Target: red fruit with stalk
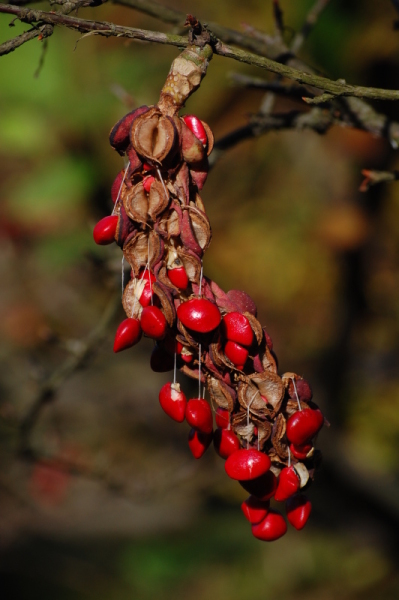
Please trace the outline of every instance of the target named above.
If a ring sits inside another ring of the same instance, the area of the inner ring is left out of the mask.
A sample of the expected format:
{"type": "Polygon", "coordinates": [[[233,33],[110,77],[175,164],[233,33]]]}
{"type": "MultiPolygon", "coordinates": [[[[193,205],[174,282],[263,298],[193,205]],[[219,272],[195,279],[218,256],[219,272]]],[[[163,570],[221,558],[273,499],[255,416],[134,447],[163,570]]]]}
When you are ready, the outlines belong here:
{"type": "Polygon", "coordinates": [[[252,532],[255,537],[263,541],[275,541],[284,535],[287,530],[287,525],[282,515],[277,511],[270,509],[265,518],[259,523],[252,526],[252,532]]]}
{"type": "Polygon", "coordinates": [[[177,309],[177,317],[185,327],[199,333],[209,333],[219,326],[221,319],[221,314],[216,304],[204,298],[194,298],[185,302],[181,303],[177,309]]]}
{"type": "Polygon", "coordinates": [[[200,119],[194,115],[183,115],[182,119],[195,136],[196,138],[200,140],[204,147],[207,145],[208,141],[207,135],[204,127],[200,119]]]}
{"type": "Polygon", "coordinates": [[[299,410],[292,415],[290,417],[287,422],[286,430],[286,434],[289,441],[296,445],[302,445],[308,442],[315,436],[322,427],[324,423],[324,417],[319,409],[307,408],[303,410],[299,410]]]}
{"type": "Polygon", "coordinates": [[[126,319],[119,325],[115,336],[113,349],[115,353],[116,353],[133,346],[140,341],[142,332],[139,319],[133,318],[126,319]]]}
{"type": "Polygon", "coordinates": [[[292,455],[299,460],[304,460],[308,457],[311,456],[312,450],[313,452],[313,447],[312,443],[306,443],[302,445],[296,445],[291,443],[289,448],[292,455]]]}
{"type": "Polygon", "coordinates": [[[242,481],[251,480],[261,476],[269,470],[271,463],[269,456],[255,449],[239,449],[228,457],[225,464],[225,469],[227,474],[230,478],[242,481]]]}
{"type": "Polygon", "coordinates": [[[230,415],[229,411],[220,407],[218,407],[215,413],[215,417],[216,425],[220,428],[227,429],[230,423],[230,415]]]}
{"type": "Polygon", "coordinates": [[[118,222],[118,215],[110,215],[100,220],[95,226],[93,232],[93,237],[96,244],[101,245],[107,245],[113,243],[115,240],[115,235],[118,222]]]}
{"type": "Polygon", "coordinates": [[[235,452],[240,449],[240,443],[238,438],[236,434],[232,431],[227,429],[217,428],[214,433],[213,441],[214,445],[216,451],[220,457],[226,459],[235,452]]]}
{"type": "Polygon", "coordinates": [[[180,384],[176,383],[172,383],[168,382],[162,387],[159,394],[159,401],[162,408],[169,417],[178,422],[183,422],[185,418],[185,412],[187,404],[187,400],[185,395],[180,388],[180,384]]]}
{"type": "Polygon", "coordinates": [[[300,486],[300,480],[293,466],[289,466],[282,469],[279,476],[277,489],[274,496],[275,500],[281,502],[286,500],[295,494],[299,490],[300,486]]]}
{"type": "Polygon", "coordinates": [[[227,358],[238,368],[242,368],[245,364],[247,360],[249,354],[247,349],[235,342],[227,341],[224,348],[224,352],[227,358]]]}
{"type": "Polygon", "coordinates": [[[189,425],[202,432],[208,434],[212,432],[213,428],[213,420],[211,407],[207,401],[201,398],[194,399],[190,399],[187,404],[185,414],[186,419],[189,425]]]}
{"type": "Polygon", "coordinates": [[[311,502],[309,500],[304,494],[298,494],[293,497],[288,499],[286,505],[286,510],[287,518],[291,525],[297,529],[297,530],[301,530],[306,524],[310,515],[312,508],[311,502]]]}
{"type": "Polygon", "coordinates": [[[244,515],[251,524],[256,524],[261,522],[266,516],[269,510],[270,505],[269,501],[263,501],[253,496],[250,496],[242,503],[241,508],[244,514],[244,515]]]}
{"type": "Polygon", "coordinates": [[[184,290],[187,288],[189,281],[185,268],[183,266],[174,268],[167,270],[168,277],[173,285],[182,290],[184,290]]]}
{"type": "Polygon", "coordinates": [[[149,337],[157,340],[161,339],[165,336],[167,327],[167,323],[165,317],[162,312],[158,307],[154,306],[148,306],[143,308],[141,316],[141,326],[143,333],[149,337]]]}
{"type": "Polygon", "coordinates": [[[239,481],[240,485],[248,492],[252,495],[264,501],[268,500],[273,497],[277,488],[278,482],[276,477],[273,472],[269,470],[263,475],[254,479],[246,481],[239,481]]]}
{"type": "Polygon", "coordinates": [[[195,459],[201,458],[211,443],[212,441],[212,432],[208,433],[208,434],[197,430],[194,428],[192,428],[189,433],[188,442],[189,447],[195,459]]]}
{"type": "Polygon", "coordinates": [[[254,335],[249,321],[246,316],[238,312],[232,312],[224,315],[222,322],[222,332],[226,339],[237,344],[245,346],[252,346],[254,335]]]}

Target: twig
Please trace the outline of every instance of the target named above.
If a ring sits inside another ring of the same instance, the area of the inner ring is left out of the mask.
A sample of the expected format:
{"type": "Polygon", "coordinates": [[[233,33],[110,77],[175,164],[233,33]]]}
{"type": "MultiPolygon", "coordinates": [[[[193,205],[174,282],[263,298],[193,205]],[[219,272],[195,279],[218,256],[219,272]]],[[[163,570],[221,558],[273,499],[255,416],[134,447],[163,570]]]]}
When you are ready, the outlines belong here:
{"type": "Polygon", "coordinates": [[[30,454],[30,446],[29,441],[31,433],[44,407],[54,399],[58,391],[65,381],[94,356],[98,349],[102,340],[106,337],[108,327],[120,307],[120,298],[117,294],[112,297],[98,323],[85,340],[81,341],[78,346],[73,355],[69,356],[47,379],[43,381],[30,407],[20,425],[20,450],[22,454],[30,454]]]}
{"type": "Polygon", "coordinates": [[[364,169],[361,172],[364,177],[364,179],[359,187],[359,191],[364,192],[368,191],[371,186],[381,183],[395,181],[399,180],[399,171],[396,170],[392,171],[380,171],[364,169]]]}
{"type": "Polygon", "coordinates": [[[280,82],[282,81],[270,81],[259,78],[249,76],[239,73],[234,72],[229,75],[230,79],[237,85],[251,89],[259,89],[272,92],[274,93],[301,99],[304,95],[309,93],[308,88],[295,84],[287,85],[280,82]]]}
{"type": "MultiPolygon", "coordinates": [[[[213,47],[215,54],[254,66],[259,67],[291,79],[300,83],[313,86],[338,97],[352,96],[362,98],[385,100],[399,100],[399,91],[352,85],[344,83],[343,80],[333,81],[317,75],[303,72],[270,59],[228,46],[218,40],[213,47]]],[[[48,13],[44,11],[21,8],[11,5],[0,5],[0,13],[12,14],[18,17],[21,21],[29,23],[42,22],[54,25],[62,25],[82,33],[93,32],[99,35],[122,37],[176,46],[181,48],[189,46],[188,38],[176,35],[120,26],[115,24],[102,21],[94,21],[56,14],[48,13]]]]}
{"type": "Polygon", "coordinates": [[[331,0],[316,0],[316,2],[312,8],[309,12],[305,21],[300,31],[295,35],[293,40],[291,44],[291,49],[292,53],[296,55],[311,32],[316,24],[321,13],[327,6],[331,0]]]}
{"type": "Polygon", "coordinates": [[[20,46],[29,41],[39,36],[41,40],[52,35],[54,28],[50,25],[43,25],[43,26],[32,29],[0,45],[0,56],[5,55],[12,52],[20,46]]]}

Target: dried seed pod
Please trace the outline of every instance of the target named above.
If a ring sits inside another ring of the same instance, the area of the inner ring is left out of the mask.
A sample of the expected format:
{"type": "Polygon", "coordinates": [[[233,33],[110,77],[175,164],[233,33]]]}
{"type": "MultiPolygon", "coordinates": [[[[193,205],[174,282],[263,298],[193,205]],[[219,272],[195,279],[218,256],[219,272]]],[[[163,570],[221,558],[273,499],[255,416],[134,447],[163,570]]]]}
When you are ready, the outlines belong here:
{"type": "Polygon", "coordinates": [[[142,106],[132,111],[119,120],[116,124],[112,129],[109,136],[111,146],[116,150],[122,155],[124,154],[130,142],[129,138],[129,134],[133,121],[141,114],[143,114],[150,109],[146,106],[142,106]]]}
{"type": "Polygon", "coordinates": [[[166,159],[171,157],[176,151],[178,146],[178,134],[175,123],[170,117],[163,115],[157,107],[152,107],[144,114],[135,119],[130,130],[130,140],[137,154],[157,164],[162,164],[166,159]]]}

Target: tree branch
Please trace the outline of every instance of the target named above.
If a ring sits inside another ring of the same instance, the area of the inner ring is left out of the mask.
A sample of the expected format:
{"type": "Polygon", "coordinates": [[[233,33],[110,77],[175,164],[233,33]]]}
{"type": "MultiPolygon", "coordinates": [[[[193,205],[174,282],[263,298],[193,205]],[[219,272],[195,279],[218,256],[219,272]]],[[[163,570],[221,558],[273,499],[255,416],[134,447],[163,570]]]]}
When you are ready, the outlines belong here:
{"type": "MultiPolygon", "coordinates": [[[[229,46],[218,40],[214,46],[215,54],[254,66],[260,67],[269,71],[294,80],[300,83],[313,86],[337,97],[350,96],[383,100],[399,100],[399,90],[389,90],[345,84],[344,80],[332,81],[327,78],[301,71],[262,56],[257,55],[229,46]]],[[[176,35],[120,26],[109,22],[94,21],[36,10],[31,10],[11,5],[0,5],[0,13],[12,14],[22,21],[28,23],[41,22],[53,25],[61,25],[78,31],[82,33],[91,32],[108,37],[111,36],[122,37],[176,46],[181,48],[189,46],[188,38],[176,35]]]]}
{"type": "Polygon", "coordinates": [[[54,30],[53,26],[49,25],[44,25],[39,27],[34,28],[2,44],[0,44],[0,56],[5,55],[13,51],[20,46],[29,41],[37,37],[41,39],[51,36],[54,30]]]}
{"type": "Polygon", "coordinates": [[[108,327],[120,308],[120,299],[119,295],[115,295],[111,299],[105,309],[103,314],[95,328],[92,330],[85,340],[80,341],[73,354],[66,359],[47,379],[42,382],[35,398],[20,425],[20,453],[29,455],[31,451],[29,442],[31,433],[44,407],[53,400],[58,391],[65,381],[87,362],[89,358],[93,357],[98,349],[101,342],[106,336],[108,327]]]}

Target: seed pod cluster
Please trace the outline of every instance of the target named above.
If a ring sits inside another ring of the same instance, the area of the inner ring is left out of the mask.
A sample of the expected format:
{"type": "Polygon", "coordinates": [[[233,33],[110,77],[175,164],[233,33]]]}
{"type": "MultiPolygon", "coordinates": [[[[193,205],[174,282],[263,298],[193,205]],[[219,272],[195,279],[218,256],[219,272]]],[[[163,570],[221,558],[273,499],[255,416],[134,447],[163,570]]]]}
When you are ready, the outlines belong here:
{"type": "Polygon", "coordinates": [[[162,409],[177,422],[186,421],[191,428],[187,442],[194,457],[200,458],[212,442],[217,453],[225,460],[225,472],[251,494],[241,507],[252,528],[253,535],[262,540],[272,541],[282,536],[288,528],[280,511],[269,508],[270,498],[286,503],[287,519],[296,529],[302,529],[310,515],[311,505],[302,492],[313,478],[320,456],[314,447],[315,437],[324,423],[323,415],[313,402],[310,386],[303,378],[293,373],[279,375],[271,338],[258,320],[255,303],[245,292],[236,290],[225,292],[212,280],[203,275],[202,258],[211,241],[210,224],[200,195],[208,170],[208,156],[213,146],[213,136],[209,126],[194,115],[178,116],[179,110],[204,76],[211,54],[209,48],[192,46],[186,49],[173,63],[158,104],[154,106],[142,106],[123,117],[112,129],[110,139],[112,147],[127,158],[129,164],[117,176],[110,193],[115,204],[112,215],[103,219],[95,226],[94,239],[99,244],[117,242],[131,269],[131,277],[124,290],[122,301],[127,317],[117,329],[114,345],[115,353],[139,343],[143,334],[155,340],[150,367],[157,372],[172,371],[175,366],[184,374],[199,381],[199,397],[187,400],[175,378],[161,388],[159,399],[162,409]],[[201,387],[208,392],[210,403],[201,395],[201,387]]]}

